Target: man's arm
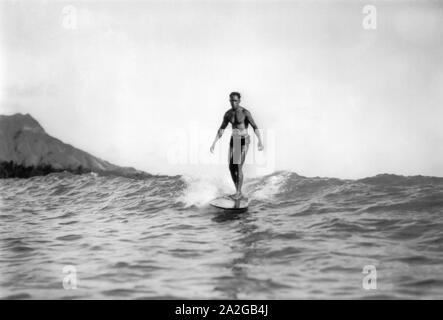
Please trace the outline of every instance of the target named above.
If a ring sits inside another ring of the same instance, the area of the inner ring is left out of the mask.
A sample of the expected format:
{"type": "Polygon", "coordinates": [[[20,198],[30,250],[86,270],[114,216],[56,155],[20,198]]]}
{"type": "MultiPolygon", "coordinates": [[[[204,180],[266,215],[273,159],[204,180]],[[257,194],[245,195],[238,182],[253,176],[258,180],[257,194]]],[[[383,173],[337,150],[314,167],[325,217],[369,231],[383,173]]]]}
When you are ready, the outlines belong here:
{"type": "Polygon", "coordinates": [[[228,113],[226,112],[223,118],[222,124],[221,125],[217,132],[216,136],[212,145],[210,149],[211,153],[213,152],[215,145],[217,141],[217,140],[221,138],[225,129],[229,123],[229,120],[227,116],[228,113]]]}
{"type": "Polygon", "coordinates": [[[247,110],[245,110],[245,115],[248,122],[250,123],[253,128],[255,133],[258,138],[259,142],[258,143],[258,148],[260,152],[264,148],[260,132],[260,130],[253,119],[251,113],[247,110]]]}

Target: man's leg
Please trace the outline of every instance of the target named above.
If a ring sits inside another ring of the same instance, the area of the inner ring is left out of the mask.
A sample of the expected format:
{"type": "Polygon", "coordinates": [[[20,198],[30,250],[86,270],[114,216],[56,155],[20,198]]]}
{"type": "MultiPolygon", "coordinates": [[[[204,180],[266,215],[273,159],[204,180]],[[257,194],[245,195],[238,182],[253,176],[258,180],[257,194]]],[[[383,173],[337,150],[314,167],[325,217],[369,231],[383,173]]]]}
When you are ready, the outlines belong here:
{"type": "Polygon", "coordinates": [[[229,158],[228,156],[229,162],[229,168],[232,180],[233,180],[236,189],[236,193],[238,190],[238,174],[237,167],[238,167],[235,163],[234,165],[233,154],[233,150],[232,146],[230,146],[229,153],[229,158]]]}
{"type": "Polygon", "coordinates": [[[243,182],[243,171],[242,173],[243,166],[248,149],[249,145],[248,143],[245,143],[244,147],[242,147],[241,162],[242,163],[238,164],[238,184],[237,191],[238,197],[241,197],[242,195],[241,190],[243,182]]]}

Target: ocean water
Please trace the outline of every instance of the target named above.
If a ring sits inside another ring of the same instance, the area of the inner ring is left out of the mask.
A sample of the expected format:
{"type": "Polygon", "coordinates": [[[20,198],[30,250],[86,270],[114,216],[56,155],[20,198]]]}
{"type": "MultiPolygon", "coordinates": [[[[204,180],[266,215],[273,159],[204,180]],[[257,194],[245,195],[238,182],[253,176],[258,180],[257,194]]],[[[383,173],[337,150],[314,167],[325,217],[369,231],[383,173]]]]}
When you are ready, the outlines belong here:
{"type": "Polygon", "coordinates": [[[248,212],[234,214],[208,206],[209,199],[228,191],[228,186],[210,178],[183,176],[155,176],[140,181],[115,176],[104,177],[93,174],[77,175],[61,173],[27,179],[0,179],[0,298],[47,299],[282,299],[443,299],[443,178],[384,175],[358,180],[347,180],[303,177],[291,172],[281,171],[270,175],[245,181],[244,191],[252,199],[248,212]],[[373,279],[370,286],[364,286],[369,276],[373,279]]]}

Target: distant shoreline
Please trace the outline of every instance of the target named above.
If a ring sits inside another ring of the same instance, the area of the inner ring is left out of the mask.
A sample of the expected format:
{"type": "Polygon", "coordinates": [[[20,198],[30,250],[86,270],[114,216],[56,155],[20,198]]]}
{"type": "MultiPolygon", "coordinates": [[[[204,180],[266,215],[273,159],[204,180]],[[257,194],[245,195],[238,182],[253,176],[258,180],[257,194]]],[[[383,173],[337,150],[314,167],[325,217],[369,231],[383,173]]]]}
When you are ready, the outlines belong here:
{"type": "Polygon", "coordinates": [[[152,175],[144,172],[128,173],[124,173],[117,171],[96,171],[79,166],[75,168],[56,168],[49,164],[43,164],[35,166],[27,166],[10,161],[2,161],[0,164],[0,179],[17,178],[28,178],[36,176],[45,176],[52,173],[68,172],[77,175],[92,173],[93,172],[102,175],[106,176],[113,175],[136,179],[141,179],[153,176],[152,175]]]}
{"type": "Polygon", "coordinates": [[[51,173],[67,171],[76,174],[80,174],[93,172],[91,170],[85,169],[81,166],[80,166],[75,169],[65,169],[67,168],[59,169],[55,168],[51,165],[47,164],[34,166],[25,166],[21,164],[18,164],[12,161],[4,161],[0,163],[0,178],[29,178],[35,176],[42,176],[47,175],[51,173]]]}

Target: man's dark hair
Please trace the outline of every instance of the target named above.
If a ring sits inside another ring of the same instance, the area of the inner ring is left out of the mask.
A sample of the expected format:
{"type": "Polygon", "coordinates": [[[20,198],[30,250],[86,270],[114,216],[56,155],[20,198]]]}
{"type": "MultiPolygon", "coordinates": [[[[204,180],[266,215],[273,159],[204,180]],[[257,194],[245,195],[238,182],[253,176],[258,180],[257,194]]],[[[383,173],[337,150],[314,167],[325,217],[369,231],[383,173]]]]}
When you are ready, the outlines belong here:
{"type": "Polygon", "coordinates": [[[229,96],[231,99],[233,96],[237,96],[239,100],[240,98],[241,100],[241,96],[239,92],[231,92],[229,96]]]}

